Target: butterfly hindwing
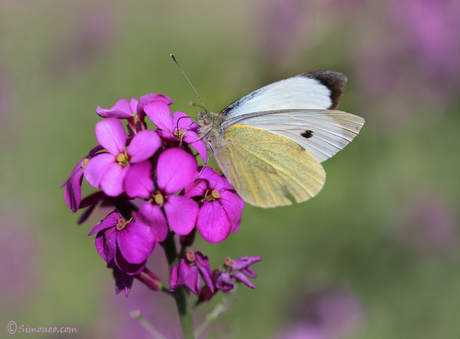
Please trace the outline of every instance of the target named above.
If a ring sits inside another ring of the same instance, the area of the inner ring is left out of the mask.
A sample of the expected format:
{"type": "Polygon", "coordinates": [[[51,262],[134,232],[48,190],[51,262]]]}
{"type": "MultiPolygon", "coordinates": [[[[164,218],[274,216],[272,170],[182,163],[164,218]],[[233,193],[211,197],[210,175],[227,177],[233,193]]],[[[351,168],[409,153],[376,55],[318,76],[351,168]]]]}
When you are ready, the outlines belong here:
{"type": "Polygon", "coordinates": [[[316,195],[324,185],[325,179],[325,173],[323,168],[308,151],[289,139],[270,132],[246,126],[235,125],[228,128],[225,132],[224,138],[226,142],[224,146],[216,150],[215,157],[221,169],[229,181],[235,188],[240,196],[247,202],[260,207],[272,207],[291,204],[290,200],[285,197],[290,194],[298,202],[302,202],[316,195]]]}

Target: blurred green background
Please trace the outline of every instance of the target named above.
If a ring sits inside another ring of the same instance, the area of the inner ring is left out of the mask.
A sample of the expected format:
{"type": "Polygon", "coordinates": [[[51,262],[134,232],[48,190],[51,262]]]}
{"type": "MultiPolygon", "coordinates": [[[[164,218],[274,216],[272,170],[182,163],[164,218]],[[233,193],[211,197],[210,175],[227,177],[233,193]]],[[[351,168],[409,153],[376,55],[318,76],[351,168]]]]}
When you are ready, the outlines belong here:
{"type": "MultiPolygon", "coordinates": [[[[295,338],[325,339],[334,338],[460,338],[460,257],[459,244],[460,152],[460,3],[456,0],[391,0],[387,1],[337,0],[202,1],[4,0],[0,2],[0,140],[2,147],[0,174],[0,288],[1,322],[0,337],[9,337],[6,327],[10,320],[27,327],[75,327],[79,333],[71,335],[28,335],[35,338],[149,338],[145,331],[128,313],[137,308],[168,338],[181,338],[173,301],[135,281],[129,298],[114,293],[114,280],[87,233],[109,211],[100,211],[82,226],[75,225],[80,213],[72,214],[63,201],[61,186],[77,162],[95,145],[94,124],[101,119],[94,113],[97,105],[109,109],[120,97],[137,97],[152,92],[165,94],[176,101],[172,108],[195,116],[197,109],[187,104],[198,99],[168,54],[174,53],[210,110],[219,111],[236,99],[268,83],[308,71],[327,68],[348,74],[349,82],[340,109],[365,117],[367,123],[353,142],[324,165],[328,178],[322,193],[307,203],[266,210],[246,205],[240,231],[219,244],[207,244],[200,238],[193,247],[209,256],[213,267],[223,264],[224,257],[261,256],[263,261],[252,266],[258,274],[253,291],[241,285],[233,307],[211,326],[202,338],[295,338]]],[[[161,246],[157,246],[147,266],[168,283],[161,246]]],[[[196,312],[195,319],[197,326],[215,302],[196,312]]],[[[93,191],[86,183],[83,194],[93,191]]]]}

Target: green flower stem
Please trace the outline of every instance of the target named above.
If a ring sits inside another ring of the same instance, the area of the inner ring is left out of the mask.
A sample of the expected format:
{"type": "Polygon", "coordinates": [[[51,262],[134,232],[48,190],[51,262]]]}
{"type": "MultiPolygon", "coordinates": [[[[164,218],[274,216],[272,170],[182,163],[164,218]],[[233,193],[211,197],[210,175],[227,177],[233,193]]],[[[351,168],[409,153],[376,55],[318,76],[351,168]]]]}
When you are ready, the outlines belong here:
{"type": "Polygon", "coordinates": [[[131,317],[138,319],[141,324],[149,333],[153,338],[158,339],[166,339],[159,331],[142,316],[139,310],[137,310],[131,312],[131,317]]]}
{"type": "Polygon", "coordinates": [[[209,324],[218,318],[220,314],[224,313],[227,309],[224,303],[220,303],[215,306],[211,312],[207,314],[205,319],[201,325],[199,326],[195,332],[195,335],[198,336],[209,326],[209,324]]]}
{"type": "Polygon", "coordinates": [[[219,317],[220,315],[228,310],[234,302],[235,298],[236,291],[238,287],[236,284],[234,289],[228,292],[223,296],[222,301],[213,308],[212,311],[207,314],[203,323],[199,326],[195,332],[195,336],[199,336],[209,325],[211,323],[219,317]]]}
{"type": "MultiPolygon", "coordinates": [[[[193,327],[192,317],[187,305],[187,296],[185,292],[185,288],[182,286],[172,293],[173,297],[174,297],[179,314],[180,319],[184,337],[184,339],[195,339],[193,327]]],[[[175,265],[178,264],[179,260],[175,242],[174,237],[174,233],[171,231],[165,241],[161,243],[164,249],[170,269],[175,265]]]]}

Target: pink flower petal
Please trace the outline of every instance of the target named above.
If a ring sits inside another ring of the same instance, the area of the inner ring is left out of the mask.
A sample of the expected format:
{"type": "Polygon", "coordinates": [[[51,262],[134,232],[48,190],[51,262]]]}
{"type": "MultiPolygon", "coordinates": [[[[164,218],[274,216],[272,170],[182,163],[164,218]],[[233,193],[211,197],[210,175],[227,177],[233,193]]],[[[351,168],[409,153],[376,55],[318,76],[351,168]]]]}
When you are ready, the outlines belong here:
{"type": "Polygon", "coordinates": [[[124,187],[126,194],[130,197],[141,197],[147,199],[149,199],[154,189],[154,184],[152,178],[152,164],[148,161],[144,161],[131,166],[129,171],[124,181],[124,187]]]}
{"type": "Polygon", "coordinates": [[[176,233],[180,235],[186,235],[190,233],[193,229],[195,227],[197,216],[199,209],[198,203],[191,199],[184,196],[170,195],[164,205],[164,209],[170,226],[172,230],[176,233]]]}
{"type": "Polygon", "coordinates": [[[236,279],[242,282],[248,286],[249,287],[254,289],[255,287],[248,279],[243,273],[238,272],[236,273],[232,273],[231,276],[236,279]]]}
{"type": "Polygon", "coordinates": [[[139,114],[143,112],[146,105],[147,105],[153,102],[160,101],[164,102],[165,104],[170,105],[174,103],[174,101],[168,97],[165,96],[165,95],[153,93],[152,94],[148,94],[141,97],[140,96],[139,102],[137,106],[137,113],[139,114]]]}
{"type": "Polygon", "coordinates": [[[66,185],[64,189],[64,199],[66,204],[72,211],[74,214],[78,210],[81,199],[81,187],[84,171],[85,170],[81,169],[76,172],[72,174],[66,182],[66,185]]]}
{"type": "Polygon", "coordinates": [[[179,279],[178,283],[183,284],[187,287],[196,295],[198,295],[201,289],[200,283],[199,272],[195,266],[189,266],[184,259],[181,259],[179,266],[179,279]]]}
{"type": "Polygon", "coordinates": [[[160,138],[155,131],[148,130],[141,131],[133,137],[127,151],[130,163],[136,163],[147,160],[149,158],[157,151],[161,144],[160,138]]]}
{"type": "Polygon", "coordinates": [[[236,196],[240,206],[240,210],[243,211],[245,204],[243,199],[237,194],[236,196]]]}
{"type": "Polygon", "coordinates": [[[220,191],[220,190],[225,189],[234,190],[234,189],[226,179],[225,177],[221,176],[215,172],[212,168],[206,166],[203,170],[201,165],[198,170],[201,171],[200,179],[205,179],[209,181],[214,181],[224,186],[218,186],[214,183],[211,184],[211,189],[216,189],[220,191]]]}
{"type": "Polygon", "coordinates": [[[196,150],[206,164],[208,158],[207,155],[207,150],[203,141],[199,138],[198,134],[192,131],[187,131],[184,137],[184,141],[190,144],[196,150]]]}
{"type": "Polygon", "coordinates": [[[119,250],[117,250],[117,252],[114,258],[114,260],[117,266],[124,272],[130,275],[137,275],[139,274],[145,269],[146,265],[146,261],[142,262],[144,263],[136,264],[130,263],[125,260],[119,250]]]}
{"type": "Polygon", "coordinates": [[[224,272],[217,278],[216,283],[216,287],[224,292],[226,292],[234,288],[234,284],[232,280],[231,279],[230,275],[228,272],[224,272]]]}
{"type": "Polygon", "coordinates": [[[136,113],[137,113],[138,100],[134,98],[131,98],[130,101],[130,110],[131,114],[136,113]]]}
{"type": "Polygon", "coordinates": [[[115,164],[116,158],[112,154],[108,153],[100,153],[91,159],[87,164],[84,171],[84,176],[86,180],[90,183],[90,185],[96,188],[100,188],[101,182],[109,167],[113,164],[115,164]]]}
{"type": "Polygon", "coordinates": [[[212,282],[212,274],[211,267],[209,263],[208,257],[204,256],[201,252],[197,251],[195,254],[196,259],[195,264],[199,271],[202,278],[210,289],[213,294],[214,292],[214,286],[212,282]]]}
{"type": "Polygon", "coordinates": [[[231,273],[233,271],[239,270],[248,269],[250,265],[251,265],[262,260],[262,258],[257,256],[243,256],[236,260],[234,264],[230,269],[231,273]]]}
{"type": "Polygon", "coordinates": [[[174,292],[180,285],[179,283],[178,285],[179,278],[178,265],[176,265],[171,269],[170,286],[170,292],[174,292]]]}
{"type": "Polygon", "coordinates": [[[208,188],[209,184],[207,180],[201,179],[196,179],[196,180],[185,187],[184,191],[185,195],[183,196],[192,198],[197,197],[203,197],[208,188]]]}
{"type": "Polygon", "coordinates": [[[103,109],[99,107],[101,106],[97,106],[96,113],[100,116],[104,118],[105,118],[127,119],[132,118],[132,112],[128,100],[124,98],[120,99],[120,101],[119,99],[111,109],[103,109]]]}
{"type": "Polygon", "coordinates": [[[174,136],[171,132],[167,131],[163,131],[158,129],[156,131],[159,135],[163,141],[170,142],[178,142],[179,140],[178,138],[174,136]]]}
{"type": "Polygon", "coordinates": [[[123,182],[130,168],[129,164],[126,166],[119,165],[118,163],[113,163],[106,167],[106,171],[101,181],[101,188],[106,195],[114,197],[119,195],[124,192],[123,182]]]}
{"type": "Polygon", "coordinates": [[[108,228],[116,226],[120,218],[122,218],[120,214],[117,210],[115,210],[110,213],[100,222],[96,225],[88,235],[89,236],[90,236],[108,228]]]}
{"type": "Polygon", "coordinates": [[[241,221],[241,212],[240,205],[235,192],[225,191],[220,191],[220,195],[219,202],[221,203],[225,210],[232,223],[232,231],[236,233],[239,229],[241,221]]]}
{"type": "Polygon", "coordinates": [[[193,122],[192,118],[187,115],[186,113],[178,111],[177,111],[173,113],[173,125],[176,131],[177,129],[191,131],[198,133],[198,126],[193,122]]]}
{"type": "Polygon", "coordinates": [[[134,111],[131,111],[130,104],[126,98],[120,98],[111,108],[111,110],[116,111],[122,111],[131,115],[131,113],[134,111]]]}
{"type": "Polygon", "coordinates": [[[153,250],[155,245],[155,236],[151,227],[138,222],[130,222],[124,229],[118,232],[117,245],[124,259],[130,263],[139,264],[145,261],[153,250]]]}
{"type": "Polygon", "coordinates": [[[180,190],[190,183],[195,179],[197,168],[196,160],[192,155],[183,150],[176,148],[171,148],[163,152],[158,159],[157,168],[157,179],[158,187],[163,190],[166,194],[170,194],[180,190]]]}
{"type": "Polygon", "coordinates": [[[114,261],[111,261],[107,266],[108,268],[112,268],[113,270],[113,275],[115,279],[116,294],[118,295],[120,292],[124,291],[126,296],[127,297],[128,297],[131,289],[134,278],[133,276],[127,274],[121,270],[117,267],[114,261]]]}
{"type": "Polygon", "coordinates": [[[114,227],[98,233],[95,239],[96,248],[99,254],[107,263],[115,257],[116,251],[116,246],[117,232],[114,227]]]}
{"type": "Polygon", "coordinates": [[[256,278],[257,276],[257,274],[252,269],[248,267],[249,268],[245,268],[241,269],[241,272],[245,274],[247,276],[252,278],[256,278]]]}
{"type": "Polygon", "coordinates": [[[168,234],[169,230],[166,219],[163,213],[158,205],[150,204],[149,202],[145,202],[141,207],[137,215],[137,221],[150,226],[153,230],[155,234],[157,242],[161,242],[165,240],[168,234]]]}
{"type": "Polygon", "coordinates": [[[126,113],[122,111],[115,111],[107,109],[103,109],[99,107],[101,106],[97,106],[96,111],[96,112],[100,117],[105,118],[125,119],[128,119],[133,118],[131,114],[126,113]]]}
{"type": "Polygon", "coordinates": [[[60,186],[61,188],[65,186],[72,178],[77,172],[82,170],[82,166],[81,166],[83,163],[87,158],[85,157],[80,161],[78,162],[72,171],[71,174],[67,180],[60,186]]]}
{"type": "Polygon", "coordinates": [[[158,100],[153,102],[152,102],[145,106],[144,109],[145,112],[151,120],[159,129],[173,133],[174,132],[174,128],[170,110],[169,105],[162,100],[158,100]]]}
{"type": "Polygon", "coordinates": [[[200,233],[206,241],[213,243],[217,243],[221,241],[226,239],[229,235],[232,229],[232,224],[225,210],[221,204],[217,201],[210,201],[204,203],[199,212],[197,220],[197,228],[200,233]]]}
{"type": "Polygon", "coordinates": [[[124,153],[126,144],[126,136],[124,127],[122,123],[118,120],[114,118],[108,118],[108,119],[101,121],[96,124],[96,137],[100,145],[104,147],[110,153],[116,157],[121,153],[124,153]]]}

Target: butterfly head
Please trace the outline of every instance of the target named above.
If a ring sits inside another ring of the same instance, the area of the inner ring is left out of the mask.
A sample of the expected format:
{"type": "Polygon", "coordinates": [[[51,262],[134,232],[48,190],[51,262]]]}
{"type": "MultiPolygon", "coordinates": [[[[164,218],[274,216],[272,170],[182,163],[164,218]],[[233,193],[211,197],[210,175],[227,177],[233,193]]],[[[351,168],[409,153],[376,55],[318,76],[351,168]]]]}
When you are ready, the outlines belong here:
{"type": "Polygon", "coordinates": [[[205,110],[201,112],[198,112],[197,123],[199,127],[199,134],[200,136],[211,151],[213,150],[212,144],[216,143],[216,138],[220,139],[219,136],[221,136],[223,133],[221,125],[225,120],[225,118],[223,115],[205,110]]]}

